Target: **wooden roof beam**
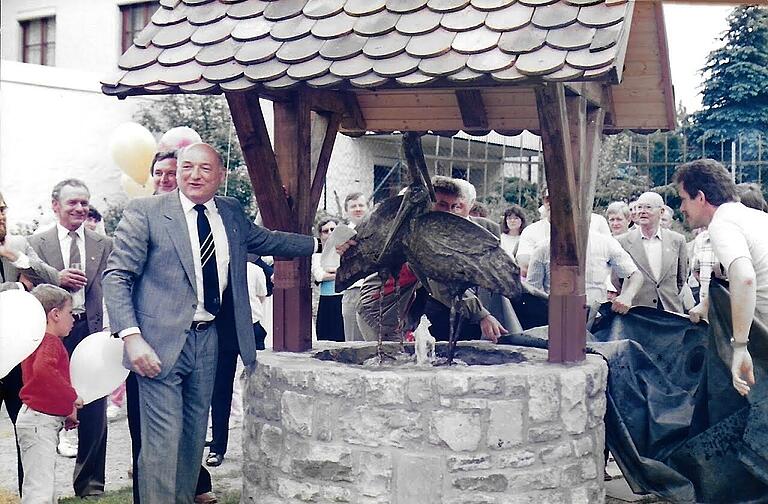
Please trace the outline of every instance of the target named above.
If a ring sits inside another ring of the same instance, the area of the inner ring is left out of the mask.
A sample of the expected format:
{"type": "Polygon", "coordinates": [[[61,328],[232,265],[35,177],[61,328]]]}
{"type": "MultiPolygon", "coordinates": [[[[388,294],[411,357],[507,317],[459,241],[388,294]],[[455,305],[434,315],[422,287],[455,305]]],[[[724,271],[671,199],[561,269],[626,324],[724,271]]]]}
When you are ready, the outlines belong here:
{"type": "Polygon", "coordinates": [[[605,112],[605,116],[604,121],[606,125],[611,125],[615,116],[614,104],[612,90],[612,86],[599,82],[573,82],[564,84],[566,94],[572,96],[576,95],[584,97],[587,103],[587,109],[602,108],[605,112]]]}
{"type": "Polygon", "coordinates": [[[468,129],[488,129],[488,120],[485,107],[483,101],[481,92],[476,89],[467,89],[465,90],[456,90],[455,93],[464,127],[468,129]]]}

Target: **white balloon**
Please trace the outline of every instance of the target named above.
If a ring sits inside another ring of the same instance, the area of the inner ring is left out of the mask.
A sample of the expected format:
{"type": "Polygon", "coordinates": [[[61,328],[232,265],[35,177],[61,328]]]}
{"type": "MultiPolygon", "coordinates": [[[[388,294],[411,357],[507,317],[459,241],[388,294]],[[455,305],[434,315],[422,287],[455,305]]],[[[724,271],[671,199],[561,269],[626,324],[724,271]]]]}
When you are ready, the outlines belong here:
{"type": "Polygon", "coordinates": [[[18,289],[5,291],[0,293],[0,378],[4,377],[15,367],[35,351],[42,341],[46,327],[46,316],[43,308],[39,301],[32,295],[23,290],[18,289]]]}
{"type": "Polygon", "coordinates": [[[110,394],[127,378],[129,371],[122,366],[123,348],[123,341],[119,338],[114,338],[108,331],[101,331],[90,335],[82,340],[77,346],[72,354],[70,361],[70,375],[72,385],[85,404],[110,394]]]}
{"type": "Polygon", "coordinates": [[[130,176],[137,184],[145,184],[149,179],[151,163],[157,150],[156,140],[150,131],[137,123],[129,122],[120,125],[112,133],[109,143],[109,149],[114,161],[126,175],[130,176]]]}
{"type": "Polygon", "coordinates": [[[158,144],[158,150],[162,152],[165,151],[174,151],[189,145],[202,142],[200,135],[193,129],[185,126],[179,126],[171,129],[164,133],[158,144]]]}
{"type": "Polygon", "coordinates": [[[150,196],[154,193],[154,188],[153,181],[150,179],[143,184],[138,184],[129,176],[125,174],[121,174],[121,187],[128,197],[132,199],[137,197],[150,196]]]}

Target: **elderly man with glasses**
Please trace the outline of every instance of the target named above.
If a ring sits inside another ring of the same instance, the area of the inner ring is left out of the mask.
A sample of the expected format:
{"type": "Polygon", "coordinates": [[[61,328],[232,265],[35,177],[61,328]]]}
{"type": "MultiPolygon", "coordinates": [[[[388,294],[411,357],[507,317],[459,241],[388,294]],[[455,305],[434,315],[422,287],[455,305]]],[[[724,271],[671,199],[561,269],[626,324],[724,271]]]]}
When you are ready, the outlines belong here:
{"type": "Polygon", "coordinates": [[[680,293],[687,278],[687,261],[686,242],[683,235],[660,226],[664,203],[662,197],[654,192],[646,192],[639,197],[634,208],[637,226],[617,238],[624,249],[628,252],[643,275],[643,284],[634,297],[633,304],[652,307],[666,311],[683,313],[683,305],[680,293]]]}

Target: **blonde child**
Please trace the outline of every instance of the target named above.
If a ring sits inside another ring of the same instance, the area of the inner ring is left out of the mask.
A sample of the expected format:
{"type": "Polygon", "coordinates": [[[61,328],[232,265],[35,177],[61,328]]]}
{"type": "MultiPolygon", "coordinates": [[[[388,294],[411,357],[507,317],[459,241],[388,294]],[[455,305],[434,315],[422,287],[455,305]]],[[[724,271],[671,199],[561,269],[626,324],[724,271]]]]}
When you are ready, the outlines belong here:
{"type": "Polygon", "coordinates": [[[23,404],[17,419],[16,430],[25,476],[22,489],[22,504],[55,503],[55,470],[57,435],[62,426],[69,429],[77,426],[77,409],[82,407],[82,400],[71,386],[68,355],[62,341],[71,331],[73,324],[71,295],[63,289],[49,284],[36,286],[31,293],[42,303],[47,319],[46,332],[40,345],[35,352],[22,362],[23,386],[19,394],[23,404]]]}

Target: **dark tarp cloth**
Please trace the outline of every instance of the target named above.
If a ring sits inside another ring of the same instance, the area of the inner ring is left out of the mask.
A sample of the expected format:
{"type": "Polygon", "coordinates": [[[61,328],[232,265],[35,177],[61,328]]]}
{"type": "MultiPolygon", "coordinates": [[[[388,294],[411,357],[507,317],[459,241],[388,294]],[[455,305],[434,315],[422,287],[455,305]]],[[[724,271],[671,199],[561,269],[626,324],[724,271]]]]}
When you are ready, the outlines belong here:
{"type": "MultiPolygon", "coordinates": [[[[726,289],[721,283],[711,282],[709,324],[694,325],[685,317],[644,307],[633,308],[627,315],[615,315],[608,304],[602,306],[588,337],[588,352],[601,354],[609,364],[606,422],[606,442],[633,491],[637,493],[651,493],[670,501],[684,503],[768,503],[768,377],[766,371],[768,352],[768,329],[758,321],[752,326],[749,349],[755,363],[756,384],[746,399],[738,395],[731,383],[729,342],[731,334],[730,299],[726,289]]],[[[505,338],[504,343],[542,347],[547,334],[544,328],[536,328],[518,336],[505,338]]]]}

